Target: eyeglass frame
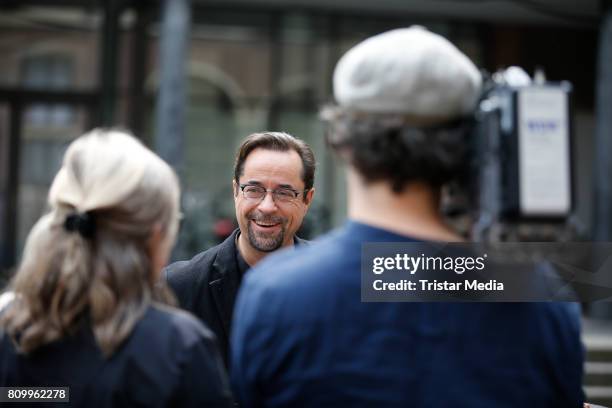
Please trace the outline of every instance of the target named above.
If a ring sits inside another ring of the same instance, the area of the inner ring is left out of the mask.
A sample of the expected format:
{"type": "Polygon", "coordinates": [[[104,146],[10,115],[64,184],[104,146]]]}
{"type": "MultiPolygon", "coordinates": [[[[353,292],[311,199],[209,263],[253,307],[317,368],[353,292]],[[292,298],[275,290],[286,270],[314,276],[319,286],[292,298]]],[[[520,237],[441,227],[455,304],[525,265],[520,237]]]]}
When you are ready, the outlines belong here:
{"type": "Polygon", "coordinates": [[[295,201],[300,195],[304,195],[312,189],[305,189],[300,191],[290,188],[284,187],[273,189],[267,189],[260,185],[254,184],[245,183],[243,184],[238,184],[243,196],[246,200],[259,201],[263,201],[268,193],[271,193],[273,201],[276,203],[278,202],[285,203],[295,202],[295,201]],[[260,199],[250,198],[246,197],[244,190],[247,187],[255,187],[264,190],[264,193],[260,199]],[[276,200],[274,192],[279,190],[285,190],[293,192],[296,195],[288,201],[276,200]]]}

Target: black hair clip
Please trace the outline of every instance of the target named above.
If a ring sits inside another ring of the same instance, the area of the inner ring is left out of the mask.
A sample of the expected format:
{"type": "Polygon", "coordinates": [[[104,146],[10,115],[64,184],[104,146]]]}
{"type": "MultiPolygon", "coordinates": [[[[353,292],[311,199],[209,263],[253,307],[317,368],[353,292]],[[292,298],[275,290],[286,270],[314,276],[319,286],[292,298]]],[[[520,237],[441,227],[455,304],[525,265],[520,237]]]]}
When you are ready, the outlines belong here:
{"type": "Polygon", "coordinates": [[[95,220],[92,214],[87,212],[83,213],[74,212],[68,215],[64,223],[64,227],[67,231],[72,232],[78,232],[82,237],[90,239],[94,236],[95,230],[95,220]]]}

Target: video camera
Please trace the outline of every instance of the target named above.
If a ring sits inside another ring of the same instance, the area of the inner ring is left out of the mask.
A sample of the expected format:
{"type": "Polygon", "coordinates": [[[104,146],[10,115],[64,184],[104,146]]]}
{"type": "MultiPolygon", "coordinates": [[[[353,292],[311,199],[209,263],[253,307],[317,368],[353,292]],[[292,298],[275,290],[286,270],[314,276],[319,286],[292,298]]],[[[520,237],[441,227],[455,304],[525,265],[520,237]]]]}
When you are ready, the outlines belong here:
{"type": "Polygon", "coordinates": [[[463,201],[470,214],[470,240],[484,242],[527,241],[569,241],[577,232],[572,214],[574,209],[574,191],[572,157],[571,83],[548,83],[539,72],[533,81],[521,68],[513,67],[488,77],[485,81],[484,91],[475,113],[475,125],[469,157],[470,166],[466,180],[460,183],[459,190],[466,194],[463,201]]]}

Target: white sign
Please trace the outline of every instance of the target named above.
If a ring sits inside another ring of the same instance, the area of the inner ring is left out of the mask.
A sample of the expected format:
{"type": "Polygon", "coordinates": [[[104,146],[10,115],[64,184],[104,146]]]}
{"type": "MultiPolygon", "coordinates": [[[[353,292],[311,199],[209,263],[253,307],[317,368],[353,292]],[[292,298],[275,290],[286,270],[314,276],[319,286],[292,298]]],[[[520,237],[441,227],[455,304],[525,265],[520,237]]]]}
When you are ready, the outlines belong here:
{"type": "Polygon", "coordinates": [[[519,176],[520,211],[523,215],[534,216],[563,216],[569,213],[571,205],[571,185],[568,104],[568,95],[563,89],[552,87],[528,87],[518,92],[518,110],[519,176]]]}

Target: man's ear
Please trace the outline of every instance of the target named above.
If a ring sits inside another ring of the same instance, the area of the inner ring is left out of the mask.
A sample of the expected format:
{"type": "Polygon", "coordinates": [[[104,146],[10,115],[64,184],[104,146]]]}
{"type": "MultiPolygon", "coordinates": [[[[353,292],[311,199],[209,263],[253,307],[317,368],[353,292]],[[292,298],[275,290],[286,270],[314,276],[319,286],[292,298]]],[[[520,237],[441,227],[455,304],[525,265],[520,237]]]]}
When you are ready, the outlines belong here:
{"type": "Polygon", "coordinates": [[[232,179],[232,187],[234,198],[237,198],[239,187],[235,180],[236,179],[232,179]]]}
{"type": "Polygon", "coordinates": [[[313,187],[307,192],[305,198],[304,197],[304,202],[308,207],[311,205],[315,192],[315,188],[313,187]]]}

